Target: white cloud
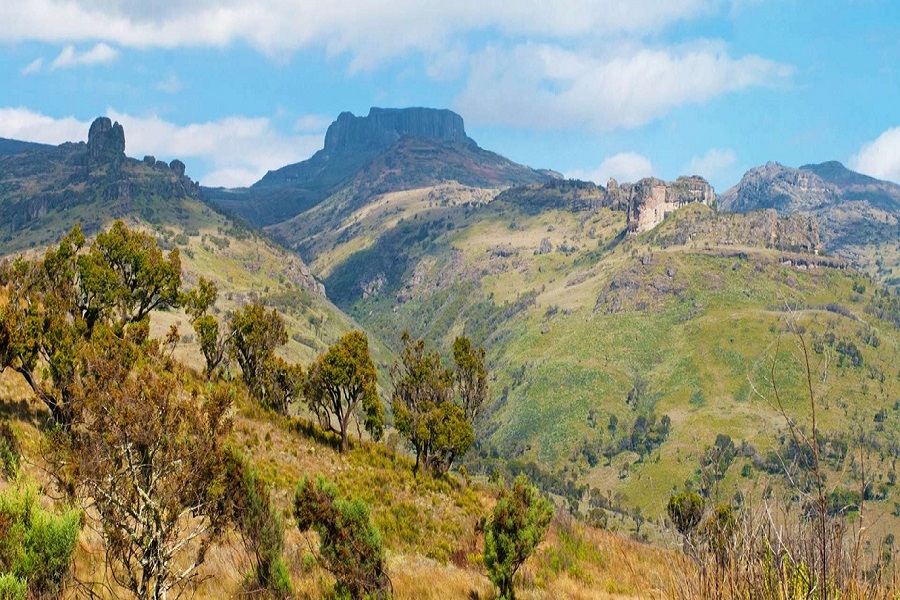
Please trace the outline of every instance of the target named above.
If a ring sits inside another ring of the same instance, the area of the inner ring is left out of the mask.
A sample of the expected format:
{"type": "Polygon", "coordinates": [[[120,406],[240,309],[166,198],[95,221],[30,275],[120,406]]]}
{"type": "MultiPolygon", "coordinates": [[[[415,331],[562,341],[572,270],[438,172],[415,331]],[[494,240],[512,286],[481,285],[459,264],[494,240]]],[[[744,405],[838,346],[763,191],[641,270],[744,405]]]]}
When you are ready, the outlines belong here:
{"type": "MultiPolygon", "coordinates": [[[[269,171],[304,159],[323,146],[323,135],[309,135],[287,136],[277,133],[269,118],[234,116],[215,121],[182,125],[175,124],[156,116],[135,116],[109,109],[106,115],[124,126],[126,138],[126,151],[130,156],[141,157],[148,154],[167,160],[178,157],[188,165],[188,175],[207,185],[239,186],[253,183],[269,171]],[[196,173],[193,168],[201,163],[209,166],[208,173],[196,173]]],[[[56,119],[22,108],[0,108],[0,137],[55,144],[86,139],[90,122],[70,117],[56,119]]]]}
{"type": "Polygon", "coordinates": [[[43,64],[44,58],[40,57],[32,61],[27,65],[20,71],[22,75],[29,75],[37,73],[41,71],[43,64]]]}
{"type": "Polygon", "coordinates": [[[58,144],[68,141],[86,140],[89,124],[72,117],[57,119],[33,112],[26,108],[0,108],[0,137],[49,144],[58,144]]]}
{"type": "Polygon", "coordinates": [[[646,156],[633,152],[622,152],[604,159],[597,169],[589,171],[578,170],[567,173],[566,176],[570,178],[592,181],[600,185],[606,186],[610,177],[616,179],[619,183],[628,182],[635,182],[643,178],[653,176],[654,172],[651,162],[646,156]]]}
{"type": "Polygon", "coordinates": [[[242,41],[271,56],[314,45],[325,47],[330,54],[350,53],[355,67],[364,69],[411,50],[430,52],[442,48],[454,39],[474,31],[496,30],[503,36],[536,36],[544,38],[581,38],[621,34],[642,35],[655,32],[673,23],[720,11],[724,0],[523,0],[511,3],[504,0],[481,0],[477,2],[448,2],[444,0],[365,0],[325,2],[318,0],[260,0],[250,3],[239,0],[194,0],[143,2],[128,0],[30,0],[26,2],[0,2],[0,41],[38,40],[48,42],[103,41],[125,47],[173,47],[222,46],[242,41]]]}
{"type": "Polygon", "coordinates": [[[51,69],[69,68],[77,66],[83,66],[99,64],[107,64],[112,62],[118,57],[118,50],[104,43],[98,43],[90,49],[80,53],[75,49],[73,45],[67,45],[54,60],[51,65],[51,69]]]}
{"type": "Polygon", "coordinates": [[[702,42],[687,46],[656,49],[638,46],[625,47],[607,55],[574,51],[550,44],[522,44],[510,49],[491,46],[473,58],[471,74],[465,89],[454,103],[470,122],[541,128],[588,128],[599,131],[621,128],[637,128],[657,119],[676,107],[688,104],[699,104],[724,94],[748,88],[781,83],[792,74],[790,67],[752,55],[733,59],[720,42],[702,42]]]}
{"type": "Polygon", "coordinates": [[[699,175],[712,182],[719,182],[731,175],[737,163],[737,156],[734,150],[730,149],[711,149],[702,156],[692,158],[685,174],[692,175],[699,175]]]}
{"type": "Polygon", "coordinates": [[[181,91],[184,87],[183,83],[180,80],[175,74],[169,74],[165,79],[156,84],[156,89],[157,89],[166,93],[173,94],[181,91]]]}
{"type": "Polygon", "coordinates": [[[900,126],[885,131],[876,139],[863,145],[859,152],[850,159],[849,164],[853,170],[878,178],[900,183],[900,126]]]}

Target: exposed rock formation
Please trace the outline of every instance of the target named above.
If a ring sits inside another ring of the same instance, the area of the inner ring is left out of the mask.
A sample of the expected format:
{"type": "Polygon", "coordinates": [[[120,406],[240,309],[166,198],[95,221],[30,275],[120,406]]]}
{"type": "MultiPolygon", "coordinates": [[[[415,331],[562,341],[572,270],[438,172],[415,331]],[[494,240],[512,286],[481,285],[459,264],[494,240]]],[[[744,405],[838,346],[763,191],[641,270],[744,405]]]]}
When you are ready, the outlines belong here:
{"type": "Polygon", "coordinates": [[[367,117],[357,117],[349,112],[341,113],[335,122],[330,125],[326,133],[324,148],[328,153],[344,153],[370,149],[386,148],[403,136],[421,137],[447,141],[468,141],[461,116],[449,110],[443,109],[419,108],[387,109],[372,107],[367,117]]]}
{"type": "Polygon", "coordinates": [[[611,206],[627,205],[627,230],[631,233],[638,233],[648,231],[656,227],[672,212],[688,204],[697,202],[710,206],[715,202],[716,196],[712,187],[704,178],[697,176],[680,177],[674,182],[667,182],[654,178],[641,179],[637,183],[619,185],[612,179],[608,192],[611,206]]]}
{"type": "Polygon", "coordinates": [[[124,128],[117,122],[113,124],[111,120],[107,117],[98,117],[91,125],[89,130],[87,146],[90,158],[93,160],[98,160],[105,156],[113,156],[115,157],[124,156],[125,146],[124,128]]]}
{"type": "Polygon", "coordinates": [[[175,159],[170,162],[170,168],[177,176],[182,177],[185,175],[186,167],[184,163],[177,159],[175,159]]]}
{"type": "Polygon", "coordinates": [[[723,193],[719,199],[719,206],[723,211],[746,212],[769,208],[775,209],[780,215],[797,215],[815,218],[818,224],[822,245],[827,252],[844,258],[876,275],[888,278],[898,266],[896,253],[892,251],[900,237],[900,186],[851,171],[835,160],[823,163],[807,165],[797,169],[770,162],[748,171],[737,185],[723,193]],[[872,247],[882,246],[873,254],[872,247]]]}

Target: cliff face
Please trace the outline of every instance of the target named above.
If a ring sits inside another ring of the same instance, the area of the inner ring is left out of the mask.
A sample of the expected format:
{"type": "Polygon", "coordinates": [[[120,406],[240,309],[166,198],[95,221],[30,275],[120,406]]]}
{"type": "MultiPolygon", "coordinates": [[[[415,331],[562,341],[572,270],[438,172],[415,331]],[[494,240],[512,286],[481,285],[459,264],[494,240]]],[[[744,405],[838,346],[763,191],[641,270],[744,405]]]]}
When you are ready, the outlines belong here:
{"type": "Polygon", "coordinates": [[[609,205],[613,208],[625,209],[627,213],[627,229],[629,233],[638,233],[648,231],[656,227],[672,212],[688,204],[697,202],[710,206],[715,202],[716,197],[712,186],[700,176],[680,177],[674,182],[667,182],[654,178],[645,178],[633,184],[619,184],[613,179],[609,180],[608,189],[609,205]]]}
{"type": "Polygon", "coordinates": [[[367,117],[357,117],[349,112],[341,113],[335,122],[330,125],[326,133],[324,148],[326,153],[346,153],[369,149],[377,149],[386,148],[404,136],[427,138],[438,140],[463,142],[468,141],[465,131],[462,117],[450,110],[422,108],[386,109],[372,107],[367,117]]]}
{"type": "Polygon", "coordinates": [[[257,226],[268,227],[288,222],[339,192],[352,195],[355,207],[380,194],[429,186],[452,181],[474,187],[503,187],[550,180],[553,175],[536,171],[481,148],[467,136],[462,117],[450,110],[425,108],[386,109],[373,107],[366,117],[358,117],[348,112],[341,113],[327,130],[323,148],[307,160],[270,171],[259,181],[243,191],[204,188],[205,196],[216,205],[239,214],[257,226]]]}

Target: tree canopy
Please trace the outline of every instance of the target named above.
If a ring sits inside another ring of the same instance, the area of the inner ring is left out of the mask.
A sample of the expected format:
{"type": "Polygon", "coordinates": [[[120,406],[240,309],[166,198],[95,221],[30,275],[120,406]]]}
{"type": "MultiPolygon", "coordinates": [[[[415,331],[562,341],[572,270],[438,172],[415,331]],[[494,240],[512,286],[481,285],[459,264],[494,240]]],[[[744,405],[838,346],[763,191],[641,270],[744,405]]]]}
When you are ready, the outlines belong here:
{"type": "Polygon", "coordinates": [[[370,355],[367,336],[359,331],[350,331],[316,359],[309,368],[303,388],[305,398],[310,408],[317,416],[322,427],[340,434],[342,452],[349,448],[349,428],[353,418],[359,423],[361,412],[363,427],[375,441],[382,437],[384,429],[384,412],[377,388],[377,372],[370,355]]]}

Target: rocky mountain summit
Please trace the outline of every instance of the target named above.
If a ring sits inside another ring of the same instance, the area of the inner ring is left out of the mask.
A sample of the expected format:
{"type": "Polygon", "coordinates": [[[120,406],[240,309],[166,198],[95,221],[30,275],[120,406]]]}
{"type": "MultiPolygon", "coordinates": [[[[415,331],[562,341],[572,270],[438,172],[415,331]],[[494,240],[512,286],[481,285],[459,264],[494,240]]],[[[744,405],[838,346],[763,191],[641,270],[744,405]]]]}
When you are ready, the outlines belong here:
{"type": "Polygon", "coordinates": [[[241,215],[260,227],[283,222],[312,208],[327,198],[339,192],[350,195],[358,206],[374,196],[389,192],[419,188],[451,181],[478,187],[503,187],[550,180],[552,175],[525,167],[479,147],[466,133],[462,116],[445,109],[419,108],[386,109],[373,107],[366,117],[358,117],[348,112],[341,113],[326,131],[324,147],[307,160],[271,171],[249,188],[233,190],[204,188],[204,192],[213,203],[241,215]]]}
{"type": "Polygon", "coordinates": [[[876,179],[853,171],[836,161],[793,168],[771,162],[748,171],[737,185],[719,195],[719,209],[726,212],[747,212],[762,209],[773,209],[782,215],[796,215],[815,217],[819,225],[822,244],[825,251],[846,259],[878,276],[892,281],[895,277],[894,272],[900,265],[900,185],[876,179]]]}
{"type": "Polygon", "coordinates": [[[346,153],[369,149],[385,149],[402,137],[407,136],[454,142],[472,142],[466,134],[462,117],[450,110],[425,108],[388,109],[372,107],[367,117],[358,117],[349,112],[343,112],[329,127],[326,133],[324,148],[325,153],[346,153]]]}
{"type": "Polygon", "coordinates": [[[0,232],[8,241],[14,232],[55,214],[64,213],[76,207],[102,201],[104,210],[94,212],[89,222],[84,223],[85,229],[100,228],[104,219],[130,213],[134,203],[161,202],[174,198],[199,198],[200,186],[185,175],[183,163],[177,159],[169,163],[150,158],[140,161],[125,156],[125,128],[105,117],[99,117],[90,125],[87,142],[68,142],[55,147],[40,146],[35,149],[26,143],[24,152],[0,156],[0,232]]]}
{"type": "Polygon", "coordinates": [[[532,214],[548,209],[561,209],[575,212],[596,210],[603,207],[627,212],[626,230],[630,233],[641,233],[655,228],[672,212],[688,204],[697,203],[712,207],[716,197],[713,187],[701,176],[680,177],[673,183],[654,178],[645,178],[633,183],[619,183],[611,177],[606,188],[590,182],[575,180],[556,180],[512,188],[501,193],[497,199],[511,202],[532,214]]]}

